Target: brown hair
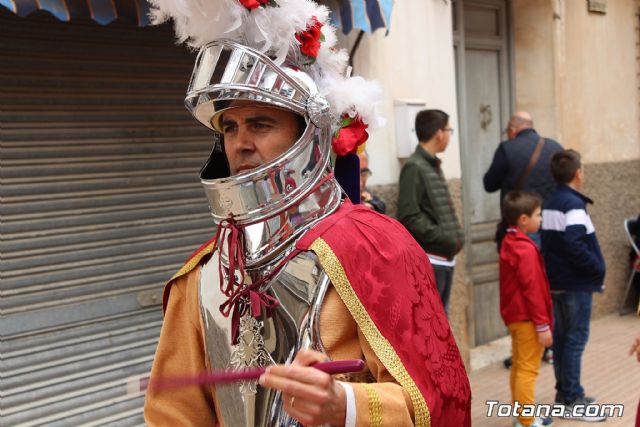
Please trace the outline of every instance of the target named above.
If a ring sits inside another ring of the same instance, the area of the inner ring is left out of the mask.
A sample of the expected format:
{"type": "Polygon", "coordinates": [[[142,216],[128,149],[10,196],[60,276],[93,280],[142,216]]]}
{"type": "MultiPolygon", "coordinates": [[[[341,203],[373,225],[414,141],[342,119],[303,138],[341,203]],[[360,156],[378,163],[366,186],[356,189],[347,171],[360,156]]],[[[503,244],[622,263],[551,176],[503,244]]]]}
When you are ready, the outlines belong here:
{"type": "Polygon", "coordinates": [[[517,225],[518,219],[523,214],[531,216],[537,208],[541,207],[542,203],[542,198],[537,193],[518,191],[511,191],[504,196],[502,210],[502,221],[504,226],[513,226],[517,225]]]}
{"type": "Polygon", "coordinates": [[[572,181],[576,174],[577,170],[581,168],[581,157],[579,153],[571,148],[566,150],[558,151],[551,157],[551,174],[558,183],[566,184],[572,181]]]}
{"type": "Polygon", "coordinates": [[[415,128],[418,139],[421,142],[429,141],[436,133],[440,129],[444,130],[447,126],[449,118],[449,115],[443,111],[435,109],[428,110],[423,110],[417,113],[415,120],[415,128]]]}

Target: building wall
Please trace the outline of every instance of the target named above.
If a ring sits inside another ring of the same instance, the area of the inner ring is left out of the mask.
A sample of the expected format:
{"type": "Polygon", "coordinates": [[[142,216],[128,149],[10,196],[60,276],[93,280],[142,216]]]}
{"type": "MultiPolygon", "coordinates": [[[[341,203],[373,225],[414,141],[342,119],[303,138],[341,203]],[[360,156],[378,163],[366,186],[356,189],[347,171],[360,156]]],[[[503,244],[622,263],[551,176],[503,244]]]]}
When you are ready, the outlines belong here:
{"type": "Polygon", "coordinates": [[[512,7],[512,31],[514,40],[513,55],[513,67],[514,85],[513,89],[517,110],[529,111],[534,117],[536,129],[546,135],[556,135],[558,125],[557,117],[558,113],[555,87],[554,52],[553,17],[554,12],[551,1],[542,1],[514,0],[512,7]]]}
{"type": "Polygon", "coordinates": [[[638,119],[638,67],[637,46],[638,7],[635,0],[607,1],[607,14],[588,13],[585,2],[564,1],[559,12],[561,16],[556,25],[560,26],[557,43],[565,58],[559,62],[559,130],[564,144],[581,152],[586,163],[614,162],[640,158],[640,142],[638,138],[640,127],[638,119]]]}
{"type": "Polygon", "coordinates": [[[588,12],[586,1],[545,1],[513,0],[512,17],[514,40],[515,105],[517,110],[529,111],[534,117],[536,129],[546,135],[557,138],[565,147],[576,149],[583,154],[585,163],[606,162],[640,158],[640,143],[637,138],[640,131],[638,92],[638,2],[634,0],[608,1],[606,14],[588,12]]]}
{"type": "MultiPolygon", "coordinates": [[[[469,311],[470,305],[472,288],[469,272],[467,268],[466,250],[464,249],[456,255],[456,264],[450,297],[448,319],[465,363],[470,370],[470,344],[471,340],[469,336],[470,330],[469,326],[470,322],[469,316],[473,313],[469,311]]],[[[458,217],[461,223],[464,221],[462,199],[462,180],[457,178],[449,180],[449,191],[458,217]]]]}
{"type": "Polygon", "coordinates": [[[629,258],[630,246],[624,233],[623,222],[625,218],[637,217],[640,213],[640,159],[633,160],[595,163],[586,165],[585,170],[586,183],[584,192],[596,202],[589,209],[607,266],[604,293],[595,295],[593,314],[595,318],[617,311],[629,276],[629,258]]]}
{"type": "Polygon", "coordinates": [[[628,245],[623,233],[623,219],[640,214],[640,202],[638,192],[640,185],[640,106],[639,2],[635,0],[608,1],[605,14],[589,13],[586,2],[570,1],[540,1],[514,0],[512,11],[514,42],[515,108],[531,112],[537,129],[544,135],[556,138],[564,147],[576,149],[582,154],[586,178],[584,193],[594,199],[595,205],[590,210],[607,265],[606,290],[595,297],[594,316],[598,317],[616,311],[628,276],[628,245]]]}
{"type": "MultiPolygon", "coordinates": [[[[372,132],[367,147],[370,159],[370,167],[374,172],[371,181],[372,185],[397,183],[401,165],[396,154],[395,125],[393,104],[395,99],[416,99],[426,101],[428,108],[439,108],[450,114],[452,126],[458,131],[458,126],[451,14],[451,3],[440,1],[408,0],[394,3],[389,35],[382,30],[364,36],[353,58],[355,74],[380,81],[385,89],[384,111],[388,124],[382,129],[372,132]]],[[[446,153],[442,156],[444,171],[448,178],[461,177],[459,132],[455,132],[446,153]]],[[[348,48],[353,46],[357,31],[349,37],[341,39],[342,44],[348,48]]]]}

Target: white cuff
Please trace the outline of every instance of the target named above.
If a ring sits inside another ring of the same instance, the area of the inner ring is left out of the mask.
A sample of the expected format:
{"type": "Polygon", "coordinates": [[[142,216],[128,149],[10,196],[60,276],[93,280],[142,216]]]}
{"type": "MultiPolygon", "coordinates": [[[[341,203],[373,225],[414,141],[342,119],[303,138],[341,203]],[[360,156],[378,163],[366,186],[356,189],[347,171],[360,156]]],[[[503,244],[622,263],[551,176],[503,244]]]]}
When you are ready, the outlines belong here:
{"type": "Polygon", "coordinates": [[[346,398],[346,408],[345,423],[345,427],[356,427],[356,410],[355,395],[352,387],[350,384],[339,381],[336,382],[342,386],[345,392],[346,398]]]}

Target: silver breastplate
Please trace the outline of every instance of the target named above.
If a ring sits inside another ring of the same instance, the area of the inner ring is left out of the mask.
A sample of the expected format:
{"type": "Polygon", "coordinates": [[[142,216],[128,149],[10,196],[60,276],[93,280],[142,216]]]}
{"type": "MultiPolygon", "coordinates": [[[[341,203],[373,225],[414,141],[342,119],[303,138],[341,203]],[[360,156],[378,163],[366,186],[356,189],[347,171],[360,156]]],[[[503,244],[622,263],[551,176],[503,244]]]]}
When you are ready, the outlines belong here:
{"type": "MultiPolygon", "coordinates": [[[[224,369],[290,363],[300,348],[312,348],[324,352],[319,333],[319,318],[320,308],[330,281],[314,254],[310,252],[303,252],[289,261],[267,286],[266,292],[280,302],[268,319],[264,314],[256,320],[249,313],[241,318],[238,345],[231,345],[231,316],[225,317],[220,313],[219,306],[226,298],[220,290],[218,269],[219,255],[217,250],[202,268],[199,288],[202,320],[203,320],[206,361],[210,369],[224,369]]],[[[216,386],[216,411],[220,425],[234,427],[255,427],[298,426],[296,422],[288,417],[282,408],[280,392],[258,386],[256,380],[232,384],[216,386]]]]}

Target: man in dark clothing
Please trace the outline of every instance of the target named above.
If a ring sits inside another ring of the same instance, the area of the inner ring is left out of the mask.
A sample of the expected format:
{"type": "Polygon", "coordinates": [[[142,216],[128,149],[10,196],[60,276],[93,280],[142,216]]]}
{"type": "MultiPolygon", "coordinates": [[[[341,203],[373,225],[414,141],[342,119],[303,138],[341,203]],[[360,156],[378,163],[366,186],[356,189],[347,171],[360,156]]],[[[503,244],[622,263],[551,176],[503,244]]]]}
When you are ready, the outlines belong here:
{"type": "Polygon", "coordinates": [[[423,110],[416,115],[415,127],[419,143],[416,149],[401,170],[399,182],[398,219],[426,252],[433,266],[439,293],[446,311],[448,307],[448,303],[452,284],[455,256],[461,250],[463,243],[463,233],[455,212],[446,181],[436,154],[445,151],[453,130],[449,125],[449,117],[445,112],[438,110],[423,110]]]}
{"type": "Polygon", "coordinates": [[[533,128],[533,121],[531,115],[526,112],[516,112],[510,119],[507,129],[508,140],[500,143],[494,154],[493,160],[483,179],[485,191],[490,192],[501,191],[500,200],[511,190],[535,191],[545,200],[552,191],[556,188],[556,184],[551,174],[550,167],[550,160],[553,154],[563,149],[559,143],[549,138],[543,138],[544,144],[538,160],[522,184],[522,188],[516,188],[519,181],[528,164],[541,137],[533,128]]]}

